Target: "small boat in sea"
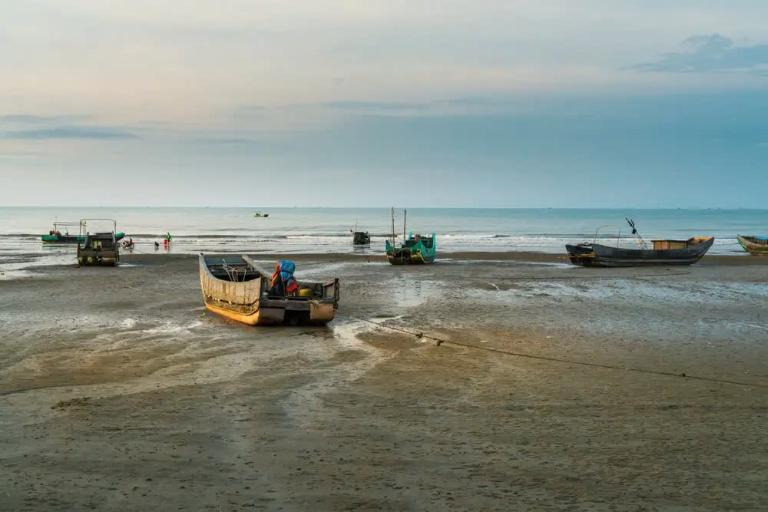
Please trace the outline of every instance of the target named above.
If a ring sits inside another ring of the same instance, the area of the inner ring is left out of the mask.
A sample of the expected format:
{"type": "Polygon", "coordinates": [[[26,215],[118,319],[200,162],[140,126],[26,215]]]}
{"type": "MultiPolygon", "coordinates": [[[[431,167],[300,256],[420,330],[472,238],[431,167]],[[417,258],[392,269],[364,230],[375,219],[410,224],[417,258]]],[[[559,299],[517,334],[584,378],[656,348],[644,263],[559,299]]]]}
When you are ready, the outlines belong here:
{"type": "MultiPolygon", "coordinates": [[[[250,325],[283,324],[325,324],[334,319],[339,300],[339,279],[333,279],[323,282],[295,281],[296,291],[289,294],[282,290],[291,288],[282,285],[282,277],[278,277],[280,284],[274,286],[269,273],[262,269],[249,256],[225,255],[205,255],[201,253],[199,257],[199,274],[204,304],[207,309],[226,318],[250,325]]],[[[295,267],[291,261],[280,261],[281,269],[289,270],[291,279],[295,267]]]]}
{"type": "Polygon", "coordinates": [[[429,236],[411,233],[406,234],[406,223],[407,211],[404,209],[403,226],[403,232],[404,240],[402,244],[397,245],[394,225],[394,208],[392,211],[392,229],[391,240],[386,240],[385,245],[388,262],[393,265],[416,264],[432,264],[436,259],[436,236],[434,233],[429,236]]]}
{"type": "Polygon", "coordinates": [[[353,235],[353,246],[369,246],[371,241],[369,232],[365,231],[360,231],[358,228],[358,224],[356,219],[354,229],[350,229],[350,231],[353,235]]]}
{"type": "Polygon", "coordinates": [[[79,240],[77,248],[77,261],[79,266],[116,266],[119,262],[119,244],[116,235],[116,221],[111,219],[82,219],[80,222],[80,232],[78,236],[79,240]],[[112,227],[111,231],[100,231],[92,233],[88,232],[88,225],[89,221],[92,225],[95,223],[102,224],[107,223],[111,223],[112,227]]]}
{"type": "Polygon", "coordinates": [[[269,217],[269,214],[267,213],[258,212],[254,213],[254,215],[255,218],[265,218],[269,217]]]}
{"type": "Polygon", "coordinates": [[[744,249],[752,255],[759,256],[759,255],[768,256],[768,236],[759,236],[737,235],[737,240],[744,249]]]}
{"type": "Polygon", "coordinates": [[[353,246],[365,246],[370,245],[371,241],[370,234],[367,232],[357,231],[353,231],[353,246]]]}
{"type": "Polygon", "coordinates": [[[693,237],[686,240],[652,240],[652,249],[647,247],[647,243],[639,235],[632,220],[627,219],[633,234],[637,236],[643,247],[639,249],[632,249],[608,246],[591,242],[574,245],[567,244],[566,249],[571,263],[588,267],[624,267],[658,265],[690,265],[699,261],[713,245],[715,237],[693,237]]]}
{"type": "MultiPolygon", "coordinates": [[[[41,242],[53,244],[76,244],[84,241],[84,238],[79,235],[73,235],[69,233],[69,227],[79,227],[80,223],[78,222],[53,222],[53,229],[49,230],[49,233],[41,235],[41,242]]],[[[121,240],[126,235],[122,232],[116,232],[115,235],[117,241],[121,240]]]]}

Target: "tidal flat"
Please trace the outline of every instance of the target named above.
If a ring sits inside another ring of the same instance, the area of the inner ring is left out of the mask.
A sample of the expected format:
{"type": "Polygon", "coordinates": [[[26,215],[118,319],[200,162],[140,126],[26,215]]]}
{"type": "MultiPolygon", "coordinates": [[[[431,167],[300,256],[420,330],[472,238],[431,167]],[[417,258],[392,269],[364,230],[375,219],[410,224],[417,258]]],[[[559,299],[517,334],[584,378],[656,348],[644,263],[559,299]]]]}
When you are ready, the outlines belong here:
{"type": "Polygon", "coordinates": [[[37,266],[0,282],[0,510],[27,511],[116,510],[611,510],[763,510],[768,500],[768,259],[714,255],[689,268],[601,269],[575,268],[553,254],[455,253],[431,266],[393,267],[378,257],[346,255],[295,255],[298,278],[340,277],[342,289],[337,319],[325,327],[248,327],[221,318],[203,309],[195,255],[126,255],[118,268],[78,268],[73,265],[37,266]]]}

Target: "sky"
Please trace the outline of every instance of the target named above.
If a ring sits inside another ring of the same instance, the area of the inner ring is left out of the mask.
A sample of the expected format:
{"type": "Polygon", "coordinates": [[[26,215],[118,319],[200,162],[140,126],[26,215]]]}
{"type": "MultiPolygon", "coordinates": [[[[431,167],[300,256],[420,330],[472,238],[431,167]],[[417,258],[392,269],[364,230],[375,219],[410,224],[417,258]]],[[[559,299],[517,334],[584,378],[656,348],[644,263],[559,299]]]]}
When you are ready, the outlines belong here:
{"type": "Polygon", "coordinates": [[[130,0],[0,0],[0,206],[367,206],[697,208],[764,208],[768,185],[768,3],[763,0],[586,0],[360,1],[130,0]]]}

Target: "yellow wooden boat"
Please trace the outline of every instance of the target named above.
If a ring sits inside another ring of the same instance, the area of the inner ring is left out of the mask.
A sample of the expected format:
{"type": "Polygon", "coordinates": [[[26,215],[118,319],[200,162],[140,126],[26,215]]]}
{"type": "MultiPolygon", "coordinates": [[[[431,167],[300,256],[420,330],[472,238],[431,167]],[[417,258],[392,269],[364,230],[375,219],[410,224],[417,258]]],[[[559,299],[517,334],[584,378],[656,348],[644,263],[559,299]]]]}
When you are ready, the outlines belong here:
{"type": "Polygon", "coordinates": [[[250,325],[284,324],[324,324],[334,319],[339,299],[339,280],[335,279],[322,283],[299,281],[299,294],[290,296],[274,295],[270,288],[270,274],[263,270],[248,256],[218,255],[205,255],[201,253],[199,257],[199,272],[203,299],[207,309],[226,318],[250,325]]]}

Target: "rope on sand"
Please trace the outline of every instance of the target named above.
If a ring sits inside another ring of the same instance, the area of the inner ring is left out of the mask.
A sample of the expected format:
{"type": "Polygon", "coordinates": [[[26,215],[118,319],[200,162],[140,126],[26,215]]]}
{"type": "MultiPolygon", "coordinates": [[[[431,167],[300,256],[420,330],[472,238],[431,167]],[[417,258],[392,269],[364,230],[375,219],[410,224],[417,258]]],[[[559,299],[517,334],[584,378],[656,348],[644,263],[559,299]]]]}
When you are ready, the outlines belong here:
{"type": "Polygon", "coordinates": [[[759,388],[768,388],[768,384],[754,383],[693,375],[689,375],[685,373],[676,373],[667,371],[630,367],[583,361],[511,351],[492,347],[483,347],[468,343],[453,341],[419,331],[414,331],[399,327],[385,325],[371,320],[347,316],[349,318],[371,324],[377,327],[410,335],[420,339],[427,339],[435,342],[436,346],[447,345],[502,354],[508,356],[538,360],[596,368],[631,372],[654,375],[681,378],[716,383],[759,388]]]}
{"type": "Polygon", "coordinates": [[[555,277],[549,276],[524,276],[502,277],[494,277],[495,280],[512,281],[523,281],[527,280],[534,281],[542,280],[553,281],[594,280],[609,280],[613,279],[622,280],[640,280],[648,278],[661,277],[683,276],[692,274],[688,271],[686,272],[672,272],[653,274],[627,275],[589,275],[559,276],[555,277]]]}

